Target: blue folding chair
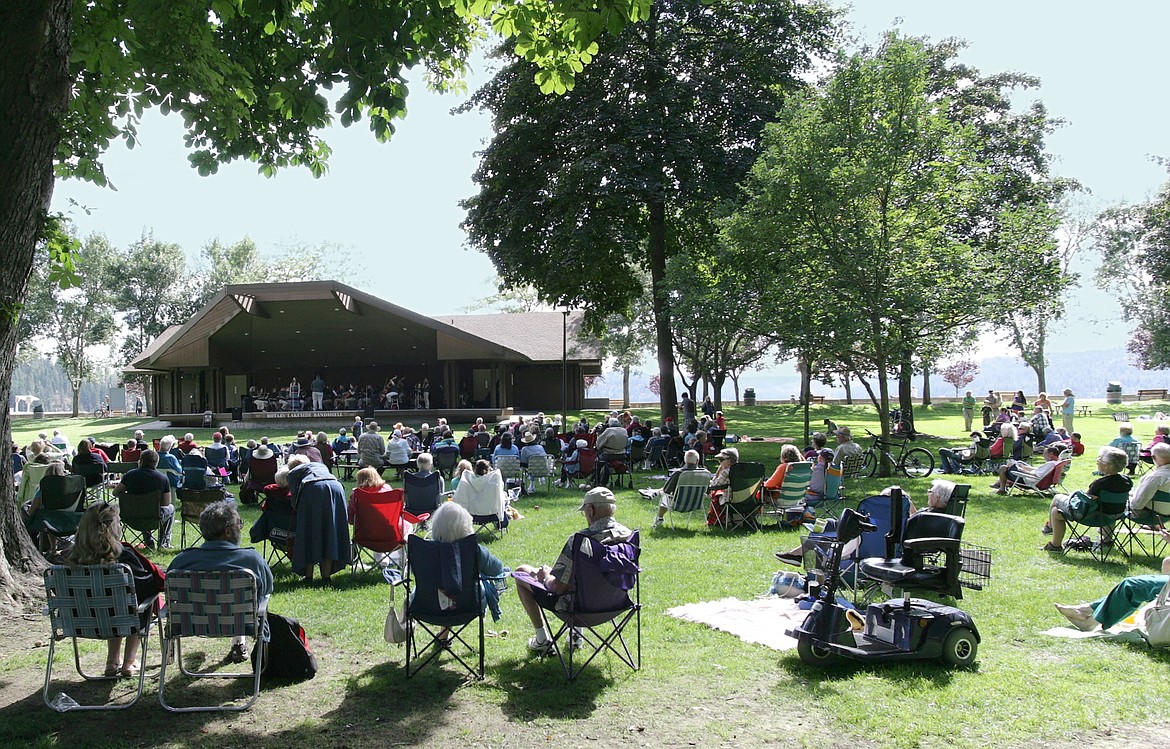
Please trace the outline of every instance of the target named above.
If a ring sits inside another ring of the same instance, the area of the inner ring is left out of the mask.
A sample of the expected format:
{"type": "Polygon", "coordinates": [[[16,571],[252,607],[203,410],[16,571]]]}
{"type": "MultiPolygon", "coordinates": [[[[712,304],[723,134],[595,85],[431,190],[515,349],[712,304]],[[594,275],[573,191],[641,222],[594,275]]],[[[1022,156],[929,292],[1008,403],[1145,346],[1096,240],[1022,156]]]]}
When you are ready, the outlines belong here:
{"type": "Polygon", "coordinates": [[[476,536],[472,535],[454,543],[437,543],[412,534],[407,541],[409,576],[407,583],[407,600],[404,619],[407,632],[405,668],[409,679],[445,651],[474,676],[482,679],[484,675],[484,601],[479,572],[479,550],[476,536]],[[478,622],[478,649],[467,643],[462,634],[468,626],[478,622]],[[457,651],[457,644],[471,652],[472,658],[467,659],[457,651]],[[478,666],[473,659],[477,654],[478,666]]]}

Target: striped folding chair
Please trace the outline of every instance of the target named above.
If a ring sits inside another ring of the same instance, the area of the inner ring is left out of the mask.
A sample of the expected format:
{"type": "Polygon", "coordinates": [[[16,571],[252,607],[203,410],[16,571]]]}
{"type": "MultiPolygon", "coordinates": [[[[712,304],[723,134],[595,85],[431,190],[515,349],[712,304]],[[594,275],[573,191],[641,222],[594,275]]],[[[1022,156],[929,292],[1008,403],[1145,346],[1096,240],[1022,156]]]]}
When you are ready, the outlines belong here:
{"type": "Polygon", "coordinates": [[[258,600],[256,576],[249,570],[169,570],[165,584],[166,607],[164,635],[164,653],[174,644],[174,657],[183,675],[195,679],[220,678],[253,679],[252,693],[243,704],[226,703],[180,707],[169,704],[166,698],[168,658],[164,656],[159,681],[159,701],[169,712],[226,711],[242,711],[252,706],[259,697],[261,674],[267,654],[266,600],[258,600]],[[183,641],[187,638],[230,638],[240,636],[253,638],[256,653],[251,671],[244,672],[194,671],[187,668],[183,661],[183,641]]]}
{"type": "Polygon", "coordinates": [[[137,601],[133,575],[126,565],[114,563],[102,565],[76,566],[54,565],[44,572],[44,581],[47,597],[46,610],[52,630],[43,691],[45,704],[60,712],[71,710],[107,710],[128,708],[135,704],[143,692],[146,670],[140,667],[137,689],[133,699],[126,703],[108,703],[97,705],[79,705],[72,701],[67,704],[49,698],[56,643],[67,637],[72,639],[76,672],[85,680],[106,680],[119,678],[86,674],[82,666],[78,638],[107,640],[116,637],[140,639],[140,663],[146,662],[151,609],[157,600],[157,595],[141,603],[137,601]]]}

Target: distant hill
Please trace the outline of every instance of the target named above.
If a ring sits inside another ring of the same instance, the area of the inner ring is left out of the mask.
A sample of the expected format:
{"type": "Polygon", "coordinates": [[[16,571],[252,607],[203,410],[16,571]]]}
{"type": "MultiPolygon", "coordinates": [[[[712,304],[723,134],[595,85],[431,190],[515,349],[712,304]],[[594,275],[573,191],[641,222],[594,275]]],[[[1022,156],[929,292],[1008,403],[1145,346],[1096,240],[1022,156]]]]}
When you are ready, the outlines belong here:
{"type": "MultiPolygon", "coordinates": [[[[1106,350],[1052,353],[1046,373],[1049,395],[1059,393],[1068,386],[1076,395],[1087,398],[1104,398],[1107,382],[1120,380],[1124,393],[1132,393],[1141,388],[1170,388],[1170,370],[1143,370],[1133,366],[1124,348],[1106,350]]],[[[1030,397],[1037,392],[1036,375],[1017,358],[1004,356],[983,359],[977,378],[967,387],[978,395],[990,389],[1003,390],[1023,389],[1030,397]]],[[[740,380],[741,389],[753,387],[759,400],[784,400],[799,392],[799,378],[791,365],[784,364],[770,370],[749,373],[740,380]]],[[[604,378],[588,390],[591,397],[621,398],[622,392],[620,372],[606,372],[604,378]]],[[[631,373],[631,398],[636,402],[656,401],[657,397],[648,389],[649,375],[644,372],[631,373]]],[[[931,375],[931,393],[940,397],[953,397],[956,391],[938,375],[931,375]]],[[[812,388],[814,394],[835,398],[845,398],[844,387],[830,387],[814,381],[812,388]]],[[[853,397],[864,401],[868,396],[859,383],[853,382],[853,397]]],[[[724,390],[724,399],[730,401],[735,397],[729,382],[724,390]]],[[[916,392],[921,393],[922,377],[915,377],[916,392]]]]}

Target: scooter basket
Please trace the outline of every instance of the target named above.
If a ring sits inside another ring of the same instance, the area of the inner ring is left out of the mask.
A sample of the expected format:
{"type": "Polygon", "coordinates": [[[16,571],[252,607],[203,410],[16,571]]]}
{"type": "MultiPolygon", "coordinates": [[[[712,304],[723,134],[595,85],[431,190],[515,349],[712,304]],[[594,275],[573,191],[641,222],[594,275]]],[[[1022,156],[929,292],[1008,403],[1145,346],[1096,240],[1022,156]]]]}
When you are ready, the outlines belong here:
{"type": "Polygon", "coordinates": [[[973,590],[983,590],[989,586],[991,579],[992,557],[992,548],[977,545],[966,542],[961,542],[960,549],[960,563],[959,582],[962,587],[973,590]]]}

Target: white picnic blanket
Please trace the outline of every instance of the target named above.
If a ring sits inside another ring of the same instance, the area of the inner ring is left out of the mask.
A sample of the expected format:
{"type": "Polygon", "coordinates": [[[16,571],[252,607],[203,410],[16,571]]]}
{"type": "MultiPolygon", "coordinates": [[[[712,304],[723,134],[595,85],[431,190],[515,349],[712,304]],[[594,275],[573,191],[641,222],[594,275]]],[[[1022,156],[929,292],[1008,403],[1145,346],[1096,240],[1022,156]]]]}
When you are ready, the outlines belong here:
{"type": "Polygon", "coordinates": [[[667,610],[667,614],[681,620],[700,623],[733,635],[749,643],[760,644],[775,650],[782,651],[796,648],[796,640],[785,635],[783,631],[801,623],[809,612],[798,608],[795,599],[771,596],[747,601],[733,598],[681,605],[667,610]]]}

